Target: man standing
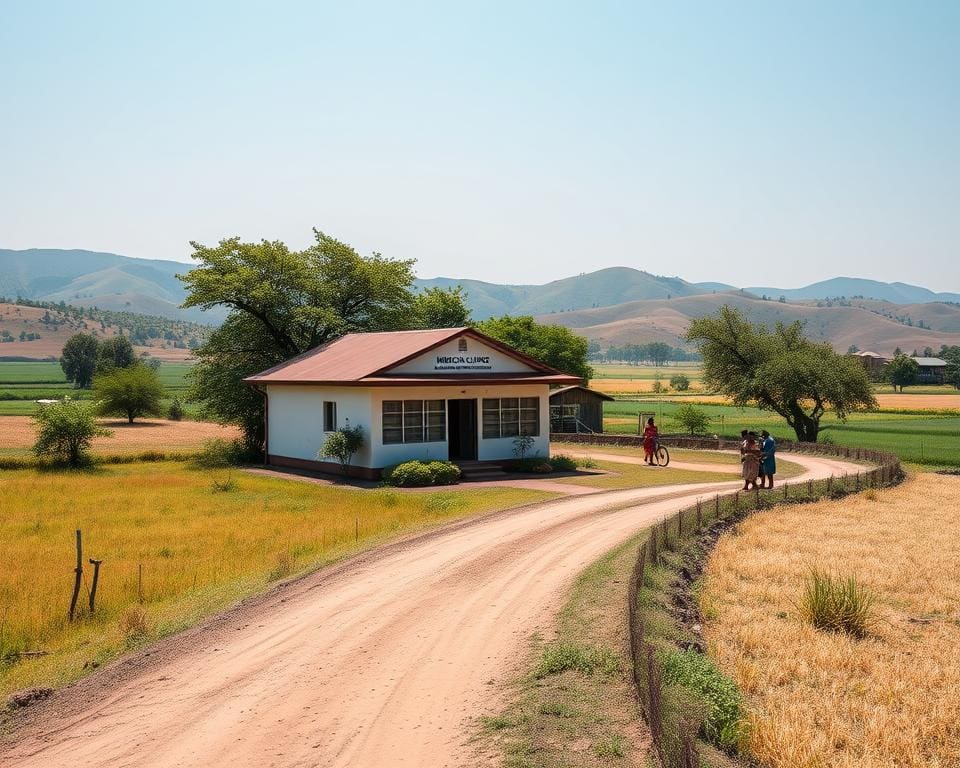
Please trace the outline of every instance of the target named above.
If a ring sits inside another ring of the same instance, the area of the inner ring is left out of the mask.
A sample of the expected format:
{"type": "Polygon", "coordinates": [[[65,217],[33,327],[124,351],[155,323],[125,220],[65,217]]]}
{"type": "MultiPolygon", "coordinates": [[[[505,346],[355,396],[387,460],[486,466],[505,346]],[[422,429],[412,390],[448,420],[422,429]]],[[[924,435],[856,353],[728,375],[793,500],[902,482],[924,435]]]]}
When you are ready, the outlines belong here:
{"type": "Polygon", "coordinates": [[[776,445],[775,441],[767,430],[761,430],[761,436],[762,440],[760,446],[762,454],[760,469],[761,488],[773,488],[776,465],[775,452],[776,454],[776,445]]]}

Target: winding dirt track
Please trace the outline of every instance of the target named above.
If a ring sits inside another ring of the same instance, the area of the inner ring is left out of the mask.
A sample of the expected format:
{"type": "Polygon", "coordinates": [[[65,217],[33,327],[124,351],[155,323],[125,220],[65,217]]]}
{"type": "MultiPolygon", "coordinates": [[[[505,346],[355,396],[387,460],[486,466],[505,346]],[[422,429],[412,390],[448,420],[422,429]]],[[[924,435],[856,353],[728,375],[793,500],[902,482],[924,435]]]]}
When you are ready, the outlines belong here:
{"type": "MultiPolygon", "coordinates": [[[[475,765],[473,748],[465,744],[474,716],[497,709],[497,684],[516,672],[532,632],[548,632],[570,580],[589,563],[639,529],[703,495],[736,486],[730,482],[614,491],[562,499],[450,525],[370,552],[287,585],[102,670],[26,712],[0,750],[0,765],[42,768],[101,766],[349,766],[354,767],[475,765]]],[[[837,461],[805,456],[790,456],[808,470],[799,480],[841,473],[854,467],[837,461]]]]}

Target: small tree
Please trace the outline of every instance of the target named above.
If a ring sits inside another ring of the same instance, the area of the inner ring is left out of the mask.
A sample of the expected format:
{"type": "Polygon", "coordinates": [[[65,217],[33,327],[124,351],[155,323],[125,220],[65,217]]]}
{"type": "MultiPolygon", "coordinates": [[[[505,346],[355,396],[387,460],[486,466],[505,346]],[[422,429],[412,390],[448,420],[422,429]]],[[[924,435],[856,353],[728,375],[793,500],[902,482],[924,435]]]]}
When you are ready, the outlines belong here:
{"type": "Polygon", "coordinates": [[[138,362],[131,344],[128,338],[122,335],[118,335],[105,340],[99,343],[97,354],[96,372],[99,374],[106,373],[118,368],[129,368],[138,362]]]}
{"type": "Polygon", "coordinates": [[[48,456],[74,467],[85,463],[93,437],[110,436],[112,432],[97,425],[92,409],[88,404],[66,398],[61,402],[43,406],[33,416],[37,429],[37,439],[33,449],[34,453],[41,457],[48,456]]]}
{"type": "Polygon", "coordinates": [[[518,459],[523,460],[535,444],[535,439],[533,436],[524,434],[514,438],[513,443],[514,447],[513,452],[518,459]]]}
{"type": "Polygon", "coordinates": [[[328,435],[318,454],[318,458],[334,457],[340,462],[344,475],[348,474],[353,455],[363,447],[365,443],[362,426],[351,427],[346,426],[328,435]]]}
{"type": "Polygon", "coordinates": [[[79,333],[70,337],[64,345],[60,362],[62,368],[68,381],[73,382],[77,388],[86,389],[90,387],[97,366],[98,340],[91,335],[79,333]]]}
{"type": "Polygon", "coordinates": [[[673,420],[683,431],[687,431],[692,435],[706,433],[709,423],[709,417],[705,411],[690,404],[686,404],[679,407],[673,416],[673,420]]]}
{"type": "Polygon", "coordinates": [[[168,410],[168,419],[174,421],[181,421],[185,414],[183,406],[179,398],[174,398],[168,410]]]}
{"type": "Polygon", "coordinates": [[[109,373],[98,376],[94,382],[95,396],[99,403],[99,412],[104,415],[121,415],[126,417],[131,424],[136,417],[148,415],[162,415],[161,401],[164,395],[164,390],[159,380],[157,373],[142,365],[136,365],[128,368],[119,368],[109,373]]]}
{"type": "Polygon", "coordinates": [[[919,374],[919,366],[917,362],[908,356],[900,354],[896,356],[891,360],[885,364],[883,373],[886,380],[892,384],[895,390],[899,387],[899,391],[902,392],[904,386],[916,384],[919,374]]]}
{"type": "Polygon", "coordinates": [[[690,379],[684,374],[680,373],[672,376],[670,380],[670,386],[677,391],[688,391],[690,384],[690,379]]]}

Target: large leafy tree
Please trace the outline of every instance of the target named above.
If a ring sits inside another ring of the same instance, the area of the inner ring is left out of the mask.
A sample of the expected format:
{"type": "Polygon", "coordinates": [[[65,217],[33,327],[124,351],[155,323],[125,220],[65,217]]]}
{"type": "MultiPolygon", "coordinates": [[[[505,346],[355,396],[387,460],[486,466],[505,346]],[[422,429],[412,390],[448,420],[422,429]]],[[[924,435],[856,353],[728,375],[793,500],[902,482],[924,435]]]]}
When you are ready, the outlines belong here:
{"type": "Polygon", "coordinates": [[[902,392],[904,386],[912,385],[916,384],[919,376],[920,370],[919,364],[912,358],[902,354],[896,356],[885,364],[883,370],[883,377],[892,384],[895,390],[898,388],[902,392]]]}
{"type": "Polygon", "coordinates": [[[194,367],[192,393],[208,417],[241,426],[249,450],[261,450],[264,440],[263,395],[242,383],[244,378],[350,332],[397,330],[462,324],[467,315],[459,291],[433,292],[418,296],[413,292],[413,261],[388,259],[379,254],[361,256],[352,247],[314,229],[315,243],[302,251],[293,251],[280,241],[242,242],[237,238],[223,240],[214,248],[192,242],[198,267],[181,277],[189,292],[184,307],[229,307],[228,319],[194,352],[200,362],[194,367]]]}
{"type": "Polygon", "coordinates": [[[138,364],[124,368],[116,368],[110,372],[98,375],[94,381],[95,397],[98,401],[98,410],[103,415],[118,415],[126,417],[129,423],[133,423],[135,418],[147,415],[161,415],[164,391],[156,371],[145,365],[138,364]]]}
{"type": "Polygon", "coordinates": [[[505,316],[498,318],[492,318],[477,324],[477,328],[488,335],[558,370],[589,380],[594,373],[588,362],[588,342],[586,338],[579,336],[564,326],[540,324],[529,316],[505,316]]]}
{"type": "Polygon", "coordinates": [[[118,368],[126,368],[135,364],[137,360],[134,350],[130,341],[126,336],[117,335],[100,342],[97,352],[97,374],[105,373],[118,368]]]}
{"type": "Polygon", "coordinates": [[[60,362],[67,380],[73,382],[77,388],[86,389],[90,387],[97,366],[98,354],[98,342],[96,338],[88,334],[79,333],[71,336],[64,345],[60,362]]]}
{"type": "Polygon", "coordinates": [[[838,354],[827,344],[813,342],[805,337],[801,323],[777,324],[773,330],[751,323],[736,309],[724,305],[716,315],[694,319],[686,337],[698,345],[704,359],[704,382],[707,388],[725,395],[738,406],[753,405],[779,413],[794,431],[799,441],[816,442],[819,433],[821,416],[831,407],[841,420],[853,409],[877,407],[867,375],[858,361],[838,354]]]}

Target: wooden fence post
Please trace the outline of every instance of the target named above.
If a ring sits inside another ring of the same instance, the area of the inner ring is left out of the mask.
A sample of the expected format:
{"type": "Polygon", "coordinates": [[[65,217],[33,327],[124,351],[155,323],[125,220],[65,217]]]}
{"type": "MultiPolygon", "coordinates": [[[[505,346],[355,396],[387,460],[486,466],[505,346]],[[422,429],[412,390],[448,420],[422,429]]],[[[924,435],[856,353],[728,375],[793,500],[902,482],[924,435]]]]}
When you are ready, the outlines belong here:
{"type": "Polygon", "coordinates": [[[94,566],[94,570],[89,601],[89,609],[92,615],[95,611],[95,602],[99,576],[100,565],[101,565],[103,561],[90,558],[89,563],[94,566]]]}
{"type": "Polygon", "coordinates": [[[696,505],[697,528],[697,532],[701,531],[703,526],[702,509],[702,504],[700,499],[698,499],[696,505]]]}
{"type": "Polygon", "coordinates": [[[80,529],[76,529],[76,557],[75,580],[69,612],[69,621],[74,620],[75,611],[80,589],[83,571],[82,564],[82,534],[80,529]]]}

